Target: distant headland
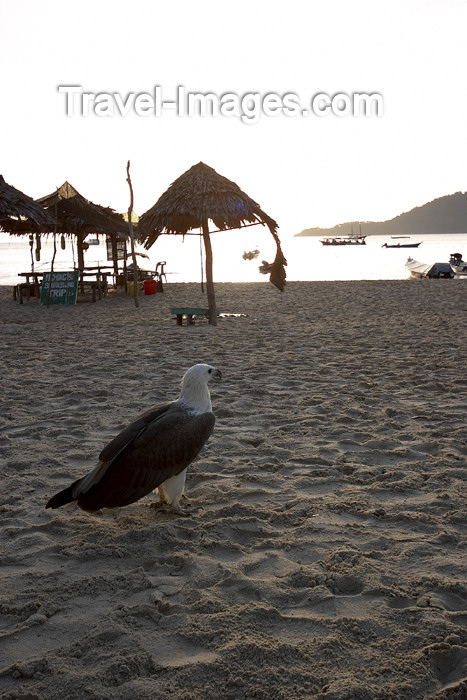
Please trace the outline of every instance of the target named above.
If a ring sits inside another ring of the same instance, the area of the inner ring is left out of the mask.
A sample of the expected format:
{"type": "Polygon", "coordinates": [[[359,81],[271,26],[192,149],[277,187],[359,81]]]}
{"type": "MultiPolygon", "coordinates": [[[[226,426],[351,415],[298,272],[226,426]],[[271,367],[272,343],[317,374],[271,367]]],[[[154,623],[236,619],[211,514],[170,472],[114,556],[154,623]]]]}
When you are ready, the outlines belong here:
{"type": "Polygon", "coordinates": [[[313,236],[338,236],[347,235],[351,233],[360,234],[360,228],[363,235],[421,235],[445,233],[467,233],[467,192],[459,192],[441,197],[423,205],[401,214],[388,221],[376,222],[363,221],[359,222],[348,222],[329,228],[308,228],[295,235],[296,237],[313,236]]]}

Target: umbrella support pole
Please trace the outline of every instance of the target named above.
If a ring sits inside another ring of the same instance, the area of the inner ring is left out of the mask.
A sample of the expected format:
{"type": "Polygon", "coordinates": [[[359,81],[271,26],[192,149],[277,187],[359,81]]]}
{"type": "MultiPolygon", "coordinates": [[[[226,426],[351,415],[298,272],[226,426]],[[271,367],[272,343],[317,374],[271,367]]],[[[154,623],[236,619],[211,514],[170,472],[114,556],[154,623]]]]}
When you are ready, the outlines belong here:
{"type": "Polygon", "coordinates": [[[213,257],[208,225],[208,221],[205,221],[202,226],[205,251],[206,284],[206,286],[209,311],[209,323],[212,325],[217,325],[217,315],[216,304],[213,280],[213,257]]]}
{"type": "Polygon", "coordinates": [[[84,269],[84,251],[83,246],[85,234],[78,233],[77,238],[77,246],[78,264],[78,268],[82,273],[84,269]]]}

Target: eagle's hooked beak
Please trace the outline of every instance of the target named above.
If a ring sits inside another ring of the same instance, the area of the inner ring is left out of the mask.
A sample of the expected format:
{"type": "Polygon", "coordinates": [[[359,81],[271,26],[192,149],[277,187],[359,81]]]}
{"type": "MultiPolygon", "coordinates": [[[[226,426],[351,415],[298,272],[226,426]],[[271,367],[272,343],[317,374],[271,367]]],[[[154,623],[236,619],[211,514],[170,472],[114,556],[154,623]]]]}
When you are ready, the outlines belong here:
{"type": "Polygon", "coordinates": [[[213,368],[213,370],[211,374],[212,379],[215,381],[220,381],[222,377],[222,374],[220,370],[216,368],[213,368]]]}

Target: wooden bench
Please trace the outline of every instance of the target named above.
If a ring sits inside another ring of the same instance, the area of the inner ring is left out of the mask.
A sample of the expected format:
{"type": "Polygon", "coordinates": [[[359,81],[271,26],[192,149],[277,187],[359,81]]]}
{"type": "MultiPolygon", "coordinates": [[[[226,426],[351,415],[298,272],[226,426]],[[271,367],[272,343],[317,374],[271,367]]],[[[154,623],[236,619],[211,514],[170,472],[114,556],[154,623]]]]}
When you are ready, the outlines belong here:
{"type": "Polygon", "coordinates": [[[38,284],[34,283],[25,282],[17,284],[13,288],[13,297],[15,301],[19,295],[19,303],[23,305],[23,294],[28,302],[31,296],[38,297],[40,296],[40,289],[38,284]]]}
{"type": "MultiPolygon", "coordinates": [[[[171,308],[171,314],[175,315],[176,319],[177,325],[182,326],[183,324],[183,317],[186,317],[187,321],[187,325],[193,325],[196,323],[193,319],[194,316],[202,316],[209,317],[209,310],[205,308],[191,307],[181,307],[179,308],[171,308]]],[[[216,313],[219,315],[219,312],[216,313]]]]}
{"type": "Polygon", "coordinates": [[[84,294],[89,291],[92,293],[92,302],[95,303],[96,301],[96,296],[100,300],[102,296],[107,294],[107,285],[102,281],[81,281],[78,288],[81,293],[84,294]]]}

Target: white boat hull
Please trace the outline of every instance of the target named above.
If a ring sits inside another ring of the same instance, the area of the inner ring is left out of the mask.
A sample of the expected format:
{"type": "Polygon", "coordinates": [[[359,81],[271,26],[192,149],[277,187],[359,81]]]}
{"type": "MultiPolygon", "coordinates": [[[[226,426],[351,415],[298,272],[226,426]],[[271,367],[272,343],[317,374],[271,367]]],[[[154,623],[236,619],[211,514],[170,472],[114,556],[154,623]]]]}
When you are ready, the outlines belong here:
{"type": "Polygon", "coordinates": [[[435,263],[427,264],[419,262],[409,257],[405,265],[405,266],[414,278],[450,278],[454,277],[454,274],[449,263],[435,263]]]}

